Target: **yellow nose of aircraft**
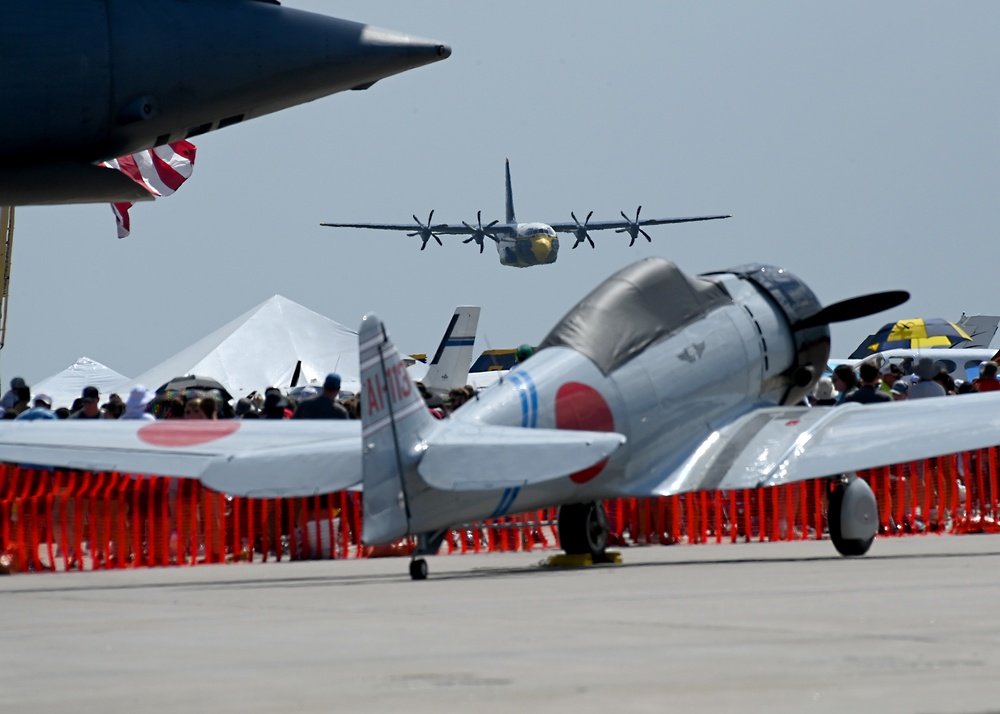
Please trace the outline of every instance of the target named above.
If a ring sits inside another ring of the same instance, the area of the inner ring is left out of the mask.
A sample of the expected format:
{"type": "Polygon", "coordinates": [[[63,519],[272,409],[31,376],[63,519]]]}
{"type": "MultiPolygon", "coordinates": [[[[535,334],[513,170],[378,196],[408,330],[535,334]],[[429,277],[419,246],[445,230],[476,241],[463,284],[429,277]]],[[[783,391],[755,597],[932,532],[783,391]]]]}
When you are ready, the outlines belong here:
{"type": "Polygon", "coordinates": [[[545,262],[549,256],[552,248],[552,243],[550,237],[544,235],[540,235],[532,238],[532,251],[536,259],[541,263],[545,262]]]}

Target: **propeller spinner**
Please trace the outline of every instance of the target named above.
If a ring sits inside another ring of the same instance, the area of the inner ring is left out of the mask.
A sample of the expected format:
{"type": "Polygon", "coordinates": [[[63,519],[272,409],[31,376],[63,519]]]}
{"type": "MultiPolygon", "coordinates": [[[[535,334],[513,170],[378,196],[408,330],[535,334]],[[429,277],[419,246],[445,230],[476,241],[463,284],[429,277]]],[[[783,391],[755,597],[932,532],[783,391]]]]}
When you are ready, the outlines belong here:
{"type": "Polygon", "coordinates": [[[477,211],[477,221],[478,227],[474,227],[464,221],[462,222],[464,226],[472,232],[471,236],[467,239],[463,240],[463,244],[473,242],[477,243],[481,254],[484,249],[484,240],[487,236],[495,242],[499,243],[499,238],[495,235],[489,232],[490,228],[500,222],[496,219],[490,223],[484,228],[481,221],[481,211],[477,211]]]}
{"type": "Polygon", "coordinates": [[[639,223],[639,215],[641,211],[641,204],[637,209],[635,219],[630,219],[624,212],[620,212],[622,216],[629,224],[627,227],[614,230],[617,233],[628,233],[631,237],[629,247],[632,247],[640,234],[645,237],[648,242],[652,242],[650,236],[641,227],[639,223]]]}
{"type": "Polygon", "coordinates": [[[412,217],[420,229],[407,234],[407,237],[420,236],[422,241],[420,251],[424,250],[429,240],[433,237],[439,245],[444,245],[437,234],[433,232],[431,224],[434,210],[431,210],[427,220],[427,225],[423,224],[413,213],[412,217]]]}

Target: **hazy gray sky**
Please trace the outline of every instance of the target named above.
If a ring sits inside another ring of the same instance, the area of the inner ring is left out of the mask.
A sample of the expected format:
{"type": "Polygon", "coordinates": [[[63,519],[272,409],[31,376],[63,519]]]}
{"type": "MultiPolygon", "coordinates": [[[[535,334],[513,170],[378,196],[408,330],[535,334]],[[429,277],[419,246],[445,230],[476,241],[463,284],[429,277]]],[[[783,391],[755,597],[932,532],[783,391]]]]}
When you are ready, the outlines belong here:
{"type": "Polygon", "coordinates": [[[758,260],[783,266],[803,278],[825,303],[887,288],[911,290],[912,301],[895,311],[834,327],[834,355],[846,355],[870,332],[891,319],[999,312],[996,257],[1000,108],[999,3],[855,2],[649,2],[613,3],[585,0],[505,3],[287,0],[284,5],[352,19],[447,42],[454,48],[449,60],[385,80],[364,92],[344,93],[195,139],[199,152],[194,176],[176,195],[133,208],[131,237],[119,241],[107,205],[18,209],[6,345],[0,354],[0,379],[19,374],[33,384],[86,355],[128,376],[137,375],[276,293],[356,329],[364,312],[378,312],[402,350],[432,351],[457,303],[483,306],[477,350],[539,341],[568,308],[614,270],[648,255],[667,256],[692,274],[758,260]],[[629,249],[623,235],[596,234],[597,248],[571,251],[572,237],[563,238],[557,264],[520,270],[500,266],[492,246],[483,253],[453,237],[420,253],[418,237],[321,228],[320,221],[408,221],[412,213],[445,221],[503,218],[503,161],[511,159],[515,205],[519,220],[566,221],[571,211],[609,220],[642,205],[644,217],[732,213],[727,221],[650,229],[654,242],[629,249]]]}

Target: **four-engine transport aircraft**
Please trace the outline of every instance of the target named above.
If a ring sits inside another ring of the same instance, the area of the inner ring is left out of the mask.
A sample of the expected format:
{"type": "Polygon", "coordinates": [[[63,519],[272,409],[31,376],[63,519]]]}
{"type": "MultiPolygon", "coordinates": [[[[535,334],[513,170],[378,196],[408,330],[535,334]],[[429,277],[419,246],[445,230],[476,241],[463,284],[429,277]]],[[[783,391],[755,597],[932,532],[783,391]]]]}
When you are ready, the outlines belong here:
{"type": "Polygon", "coordinates": [[[572,233],[575,237],[573,249],[585,241],[593,248],[597,247],[588,231],[607,230],[630,234],[630,248],[641,234],[649,242],[653,241],[643,226],[723,219],[730,215],[720,215],[640,220],[641,205],[637,209],[634,220],[621,211],[623,220],[601,221],[590,222],[593,211],[588,214],[582,224],[571,211],[572,222],[540,223],[519,223],[516,219],[513,204],[509,160],[505,164],[506,182],[506,211],[504,224],[495,220],[484,226],[479,211],[475,227],[465,222],[458,224],[432,223],[434,211],[430,212],[426,224],[413,214],[414,224],[358,223],[320,223],[327,227],[369,229],[406,232],[409,237],[419,236],[421,240],[420,250],[424,250],[432,237],[441,246],[440,235],[469,235],[462,243],[475,243],[483,253],[486,237],[495,242],[501,265],[521,268],[554,263],[558,256],[559,246],[558,233],[572,233]]]}
{"type": "Polygon", "coordinates": [[[828,408],[798,406],[820,375],[829,357],[830,323],[864,316],[898,305],[909,296],[903,292],[877,293],[822,307],[812,290],[787,270],[756,264],[693,277],[666,260],[651,257],[620,270],[579,302],[549,333],[533,356],[517,365],[502,381],[442,420],[431,417],[378,317],[368,314],[359,329],[362,421],[128,421],[0,422],[0,461],[86,469],[192,477],[221,492],[252,497],[306,496],[363,485],[363,540],[370,544],[389,543],[413,533],[420,543],[409,570],[414,580],[427,577],[425,555],[435,553],[449,527],[507,514],[559,505],[558,528],[564,550],[602,557],[607,540],[607,520],[600,502],[607,497],[668,495],[701,490],[758,488],[823,477],[832,480],[827,517],[832,544],[844,555],[864,555],[876,534],[878,514],[873,492],[855,470],[980,448],[1000,442],[1000,396],[991,394],[828,408]]]}
{"type": "Polygon", "coordinates": [[[222,128],[341,91],[366,89],[378,80],[450,56],[449,46],[345,20],[283,7],[274,0],[4,0],[0,36],[0,206],[150,200],[150,193],[119,171],[98,167],[98,163],[222,128]]]}

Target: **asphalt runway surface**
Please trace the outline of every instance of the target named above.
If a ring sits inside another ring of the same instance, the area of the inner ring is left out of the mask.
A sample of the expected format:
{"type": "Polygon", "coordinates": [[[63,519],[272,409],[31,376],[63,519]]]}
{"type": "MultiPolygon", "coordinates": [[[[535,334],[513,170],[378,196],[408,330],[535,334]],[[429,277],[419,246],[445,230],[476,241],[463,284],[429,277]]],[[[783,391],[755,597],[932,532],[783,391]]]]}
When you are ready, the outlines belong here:
{"type": "Polygon", "coordinates": [[[4,712],[603,712],[827,712],[986,713],[1000,710],[1000,536],[927,536],[877,540],[868,556],[852,560],[837,557],[830,542],[623,548],[623,564],[577,569],[552,569],[540,565],[549,552],[434,557],[429,580],[410,582],[405,559],[222,565],[105,572],[23,575],[0,578],[0,709],[4,712]]]}

